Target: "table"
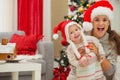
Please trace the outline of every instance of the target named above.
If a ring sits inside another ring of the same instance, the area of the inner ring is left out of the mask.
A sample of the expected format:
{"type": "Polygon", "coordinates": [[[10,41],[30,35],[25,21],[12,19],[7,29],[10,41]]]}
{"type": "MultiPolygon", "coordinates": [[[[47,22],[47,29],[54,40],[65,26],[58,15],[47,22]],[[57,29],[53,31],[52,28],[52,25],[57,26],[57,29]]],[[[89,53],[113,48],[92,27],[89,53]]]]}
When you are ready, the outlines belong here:
{"type": "Polygon", "coordinates": [[[0,72],[12,72],[12,80],[19,80],[19,72],[22,71],[32,71],[32,80],[41,80],[41,64],[39,63],[23,62],[21,63],[9,63],[1,64],[0,67],[0,72]]]}

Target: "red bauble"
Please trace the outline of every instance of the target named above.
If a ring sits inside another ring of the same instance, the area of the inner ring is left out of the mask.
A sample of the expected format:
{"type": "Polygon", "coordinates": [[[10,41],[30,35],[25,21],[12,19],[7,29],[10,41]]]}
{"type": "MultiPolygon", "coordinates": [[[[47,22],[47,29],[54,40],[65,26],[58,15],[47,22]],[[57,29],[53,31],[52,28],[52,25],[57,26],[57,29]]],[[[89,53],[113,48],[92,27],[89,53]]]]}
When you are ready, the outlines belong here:
{"type": "Polygon", "coordinates": [[[75,10],[75,6],[70,6],[70,11],[74,11],[75,10]]]}

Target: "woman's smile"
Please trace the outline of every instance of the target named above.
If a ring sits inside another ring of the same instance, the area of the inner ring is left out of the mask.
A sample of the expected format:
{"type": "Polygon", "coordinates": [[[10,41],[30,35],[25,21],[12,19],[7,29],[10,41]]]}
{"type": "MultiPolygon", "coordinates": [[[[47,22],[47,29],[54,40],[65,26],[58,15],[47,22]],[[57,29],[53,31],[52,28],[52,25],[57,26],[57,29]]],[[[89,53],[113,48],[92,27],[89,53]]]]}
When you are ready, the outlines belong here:
{"type": "Polygon", "coordinates": [[[99,32],[100,30],[100,32],[104,30],[104,28],[97,28],[99,32]]]}

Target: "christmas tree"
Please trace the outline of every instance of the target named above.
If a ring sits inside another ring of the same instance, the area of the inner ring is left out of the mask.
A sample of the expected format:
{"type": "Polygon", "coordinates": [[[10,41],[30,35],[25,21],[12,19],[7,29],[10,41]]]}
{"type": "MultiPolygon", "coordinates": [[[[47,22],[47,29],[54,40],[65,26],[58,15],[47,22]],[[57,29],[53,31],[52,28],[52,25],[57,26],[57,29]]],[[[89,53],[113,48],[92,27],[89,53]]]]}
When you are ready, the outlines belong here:
{"type": "Polygon", "coordinates": [[[71,20],[72,20],[80,24],[81,25],[83,21],[83,15],[86,10],[93,4],[97,1],[95,0],[68,0],[68,15],[63,17],[66,19],[71,20]]]}
{"type": "Polygon", "coordinates": [[[60,53],[60,58],[58,59],[55,58],[55,61],[58,62],[59,65],[63,67],[67,67],[69,64],[68,59],[66,53],[67,55],[66,50],[66,48],[65,48],[61,50],[60,53]]]}
{"type": "Polygon", "coordinates": [[[70,70],[68,59],[66,53],[67,55],[66,50],[66,48],[65,48],[61,50],[60,53],[60,58],[59,59],[55,58],[55,61],[58,62],[59,66],[59,67],[54,68],[54,76],[53,80],[66,80],[70,70]]]}

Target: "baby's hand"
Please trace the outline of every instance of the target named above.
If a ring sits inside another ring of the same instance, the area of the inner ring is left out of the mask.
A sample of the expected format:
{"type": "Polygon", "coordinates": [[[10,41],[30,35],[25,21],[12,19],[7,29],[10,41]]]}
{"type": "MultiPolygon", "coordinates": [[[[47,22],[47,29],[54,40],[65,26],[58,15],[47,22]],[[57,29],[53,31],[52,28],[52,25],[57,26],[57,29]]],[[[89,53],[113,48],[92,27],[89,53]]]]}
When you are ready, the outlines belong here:
{"type": "Polygon", "coordinates": [[[78,52],[82,55],[80,56],[84,56],[86,54],[85,49],[84,47],[80,47],[79,49],[78,47],[78,52]]]}
{"type": "Polygon", "coordinates": [[[88,64],[88,59],[84,56],[80,59],[79,60],[80,64],[82,67],[86,67],[88,64]]]}
{"type": "Polygon", "coordinates": [[[89,43],[90,47],[91,48],[89,48],[91,52],[94,52],[98,59],[99,61],[101,57],[99,53],[98,49],[95,45],[95,44],[91,42],[89,43]]]}

